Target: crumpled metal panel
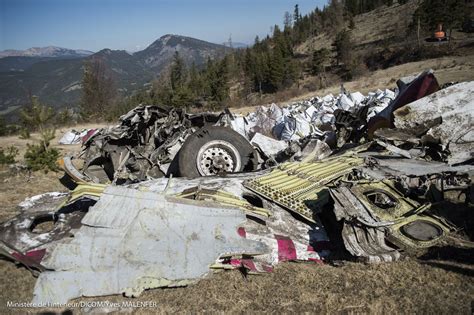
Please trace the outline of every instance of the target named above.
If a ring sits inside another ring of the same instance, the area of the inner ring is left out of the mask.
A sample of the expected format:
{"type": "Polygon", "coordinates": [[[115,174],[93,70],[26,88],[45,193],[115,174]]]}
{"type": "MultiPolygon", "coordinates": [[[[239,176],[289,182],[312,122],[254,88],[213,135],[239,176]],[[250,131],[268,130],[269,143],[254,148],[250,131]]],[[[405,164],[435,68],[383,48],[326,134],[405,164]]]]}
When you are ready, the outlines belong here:
{"type": "Polygon", "coordinates": [[[214,190],[204,188],[197,186],[183,191],[175,196],[178,198],[184,198],[192,200],[200,200],[218,203],[224,206],[234,207],[238,208],[242,210],[247,214],[256,216],[263,219],[272,215],[270,211],[262,207],[257,207],[252,205],[247,201],[232,194],[228,193],[224,191],[214,190]]]}
{"type": "Polygon", "coordinates": [[[19,253],[23,253],[40,247],[55,240],[60,239],[69,233],[72,228],[76,226],[84,214],[76,213],[69,211],[67,215],[60,212],[56,212],[56,208],[65,201],[66,195],[62,193],[48,193],[28,198],[20,204],[21,211],[17,216],[6,222],[0,224],[0,241],[7,245],[12,249],[19,253]],[[48,230],[41,233],[33,230],[37,222],[53,221],[54,218],[57,222],[48,230]]]}
{"type": "Polygon", "coordinates": [[[113,182],[122,184],[165,176],[176,172],[172,161],[176,162],[176,155],[188,136],[203,125],[216,123],[223,114],[204,113],[191,115],[186,114],[184,110],[153,105],[140,105],[121,117],[118,125],[101,129],[87,139],[84,143],[80,158],[84,160],[84,166],[80,172],[75,169],[74,165],[65,163],[64,168],[70,176],[79,181],[90,181],[98,183],[106,183],[113,182]]]}
{"type": "Polygon", "coordinates": [[[257,264],[274,266],[280,262],[288,260],[303,261],[322,261],[329,253],[329,240],[325,230],[321,222],[307,224],[295,218],[287,211],[276,204],[264,201],[266,205],[272,212],[272,216],[265,221],[265,225],[249,219],[243,226],[245,229],[246,238],[264,242],[272,250],[268,253],[256,257],[252,260],[257,264]],[[289,253],[280,242],[281,238],[291,240],[290,247],[295,249],[289,253]]]}
{"type": "Polygon", "coordinates": [[[397,110],[393,114],[395,118],[394,123],[396,128],[407,131],[414,131],[425,125],[429,125],[438,120],[439,124],[430,127],[426,135],[439,141],[443,147],[448,149],[450,153],[448,160],[448,164],[455,164],[464,162],[474,158],[474,131],[472,127],[474,123],[474,81],[459,83],[446,88],[426,97],[424,97],[397,110]]]}
{"type": "Polygon", "coordinates": [[[440,162],[410,159],[394,158],[377,158],[375,157],[371,160],[376,163],[377,168],[387,174],[394,176],[400,176],[404,175],[409,176],[423,176],[433,174],[437,174],[449,172],[455,173],[458,172],[463,173],[474,172],[474,166],[466,164],[466,165],[451,166],[445,163],[440,162]]]}
{"type": "Polygon", "coordinates": [[[101,198],[83,219],[83,225],[73,238],[59,243],[43,262],[44,266],[55,271],[46,271],[39,276],[34,292],[34,302],[64,303],[73,298],[84,296],[98,296],[123,293],[134,296],[139,295],[143,290],[160,286],[184,285],[206,275],[210,267],[220,256],[247,255],[255,255],[265,253],[268,249],[263,243],[244,239],[237,234],[237,227],[246,220],[243,211],[201,202],[168,197],[158,193],[145,192],[123,187],[111,186],[106,189],[101,198]]]}
{"type": "Polygon", "coordinates": [[[395,249],[389,246],[385,243],[385,234],[383,229],[379,229],[377,225],[382,226],[373,215],[355,195],[351,191],[348,187],[343,186],[330,190],[334,203],[334,212],[338,221],[344,220],[342,232],[342,236],[346,249],[354,256],[371,263],[386,261],[386,262],[398,260],[401,254],[395,249]],[[365,225],[370,224],[371,226],[365,225]]]}
{"type": "Polygon", "coordinates": [[[419,74],[417,77],[408,79],[411,82],[407,84],[403,82],[403,78],[397,81],[397,84],[400,90],[399,94],[397,96],[386,108],[370,119],[367,125],[369,138],[372,138],[375,131],[380,128],[393,127],[393,122],[394,118],[393,115],[396,110],[408,104],[433,93],[439,90],[439,85],[434,75],[432,70],[428,70],[419,74]]]}
{"type": "Polygon", "coordinates": [[[288,142],[281,140],[276,140],[272,138],[268,137],[257,132],[252,138],[250,142],[253,146],[257,147],[268,157],[277,155],[280,152],[284,150],[288,147],[288,142]]]}
{"type": "Polygon", "coordinates": [[[415,201],[405,197],[394,188],[389,181],[370,181],[355,183],[351,188],[343,186],[329,189],[334,202],[334,212],[338,221],[343,221],[342,235],[346,249],[353,255],[369,262],[391,261],[399,259],[400,255],[397,251],[398,248],[411,252],[436,245],[452,228],[449,223],[432,215],[423,214],[429,208],[429,204],[421,205],[415,201]],[[421,224],[430,225],[432,229],[436,230],[440,234],[429,236],[425,239],[416,239],[417,236],[401,231],[410,224],[421,224]]]}
{"type": "Polygon", "coordinates": [[[311,163],[285,163],[273,170],[270,174],[245,181],[244,186],[258,194],[263,196],[290,210],[295,212],[310,221],[315,222],[313,216],[313,211],[318,209],[328,201],[329,194],[325,185],[343,175],[348,173],[363,163],[362,159],[355,157],[345,156],[334,158],[323,161],[311,163]]]}
{"type": "Polygon", "coordinates": [[[361,219],[365,222],[372,224],[374,224],[378,221],[373,216],[364,206],[354,195],[348,187],[342,186],[330,190],[331,195],[335,203],[334,210],[335,216],[338,221],[345,219],[351,221],[349,220],[354,220],[361,219]]]}
{"type": "MultiPolygon", "coordinates": [[[[262,266],[273,266],[281,261],[279,255],[280,249],[277,243],[276,235],[286,237],[292,241],[296,250],[296,260],[310,260],[315,259],[319,261],[328,255],[330,247],[327,234],[321,222],[311,223],[297,219],[289,212],[273,202],[262,200],[264,208],[271,212],[271,216],[262,221],[249,219],[241,226],[246,232],[246,238],[263,242],[269,246],[271,252],[245,260],[249,263],[245,267],[255,267],[257,272],[268,271],[262,266]]],[[[144,191],[162,192],[168,195],[174,195],[179,194],[182,198],[186,191],[195,190],[197,186],[202,192],[211,190],[228,193],[236,197],[243,198],[248,195],[254,194],[242,186],[242,182],[264,174],[269,174],[268,170],[255,173],[230,174],[224,177],[203,177],[190,180],[181,178],[163,178],[131,185],[131,187],[144,191]]],[[[233,266],[218,263],[218,268],[228,268],[233,266]]],[[[255,217],[256,210],[253,206],[251,216],[255,217]]],[[[231,259],[232,263],[238,259],[231,259]]],[[[239,264],[233,267],[241,267],[239,264]]],[[[252,268],[248,270],[252,273],[252,268]]]]}
{"type": "Polygon", "coordinates": [[[344,221],[342,232],[342,235],[345,247],[351,254],[369,263],[389,262],[398,260],[400,257],[400,252],[386,244],[385,239],[385,233],[381,230],[361,225],[350,224],[344,221]]]}
{"type": "Polygon", "coordinates": [[[362,182],[355,185],[350,189],[352,193],[358,201],[362,203],[365,209],[368,209],[376,221],[392,221],[410,213],[417,209],[419,209],[421,205],[414,200],[405,197],[393,187],[393,183],[389,181],[375,181],[364,183],[362,182]],[[384,207],[382,208],[373,202],[369,197],[370,194],[377,194],[378,192],[380,197],[386,196],[390,199],[384,207]]]}

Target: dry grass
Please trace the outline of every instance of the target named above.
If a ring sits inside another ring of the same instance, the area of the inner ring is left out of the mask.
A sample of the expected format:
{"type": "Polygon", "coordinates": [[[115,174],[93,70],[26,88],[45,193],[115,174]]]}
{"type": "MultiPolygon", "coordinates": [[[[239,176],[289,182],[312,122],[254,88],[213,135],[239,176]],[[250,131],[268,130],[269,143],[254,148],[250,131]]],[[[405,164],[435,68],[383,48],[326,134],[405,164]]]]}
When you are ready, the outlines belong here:
{"type": "MultiPolygon", "coordinates": [[[[306,263],[283,263],[271,274],[244,277],[237,271],[229,271],[211,275],[195,285],[186,288],[158,289],[147,291],[134,301],[155,301],[158,306],[154,311],[166,313],[185,312],[229,312],[233,313],[250,312],[266,313],[285,312],[350,313],[425,313],[448,314],[472,314],[471,304],[474,294],[474,283],[465,270],[447,269],[442,265],[432,265],[411,260],[388,264],[370,265],[348,263],[341,267],[336,267],[306,263]]],[[[27,301],[31,298],[34,280],[25,269],[16,267],[10,263],[0,261],[0,269],[4,277],[0,289],[0,310],[7,301],[27,301]]],[[[98,298],[82,298],[76,301],[101,301],[120,302],[129,300],[118,295],[98,298]]],[[[141,314],[148,313],[153,309],[132,309],[132,313],[141,314]]]]}
{"type": "MultiPolygon", "coordinates": [[[[354,19],[354,28],[351,32],[351,37],[356,47],[364,47],[371,44],[378,44],[389,39],[405,37],[406,31],[412,19],[413,14],[417,7],[417,0],[413,0],[403,5],[396,4],[390,7],[382,6],[370,12],[358,15],[354,19]]],[[[314,50],[318,50],[323,48],[332,49],[332,45],[336,34],[329,34],[323,33],[304,42],[296,48],[296,53],[308,54],[314,50]]],[[[394,42],[390,42],[391,45],[397,44],[394,42]]],[[[348,21],[346,27],[348,29],[348,21]]]]}
{"type": "MultiPolygon", "coordinates": [[[[98,128],[109,126],[105,123],[87,123],[85,124],[80,124],[70,127],[61,127],[56,130],[55,137],[51,142],[52,146],[58,149],[63,154],[67,154],[76,152],[80,149],[80,145],[59,145],[58,142],[61,137],[68,131],[74,129],[79,131],[83,129],[98,128]]],[[[40,135],[37,133],[32,133],[30,139],[20,139],[18,135],[14,135],[10,136],[0,137],[0,147],[14,146],[18,148],[19,152],[18,156],[20,160],[21,160],[25,152],[28,143],[32,144],[40,140],[40,135]]]]}

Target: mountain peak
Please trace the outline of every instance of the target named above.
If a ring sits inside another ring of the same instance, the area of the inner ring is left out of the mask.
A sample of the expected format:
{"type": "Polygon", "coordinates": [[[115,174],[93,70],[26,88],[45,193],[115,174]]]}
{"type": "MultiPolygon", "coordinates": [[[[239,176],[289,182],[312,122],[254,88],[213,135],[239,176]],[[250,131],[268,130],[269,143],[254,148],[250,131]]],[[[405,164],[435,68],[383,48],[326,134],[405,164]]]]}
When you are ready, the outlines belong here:
{"type": "Polygon", "coordinates": [[[143,51],[152,50],[161,50],[165,47],[176,49],[178,51],[182,49],[183,47],[187,48],[200,49],[223,49],[225,46],[213,43],[202,40],[186,36],[173,34],[165,34],[155,41],[143,51]]]}
{"type": "Polygon", "coordinates": [[[124,50],[114,50],[107,48],[105,48],[92,55],[92,57],[96,56],[100,57],[101,56],[131,56],[131,54],[124,50]]]}

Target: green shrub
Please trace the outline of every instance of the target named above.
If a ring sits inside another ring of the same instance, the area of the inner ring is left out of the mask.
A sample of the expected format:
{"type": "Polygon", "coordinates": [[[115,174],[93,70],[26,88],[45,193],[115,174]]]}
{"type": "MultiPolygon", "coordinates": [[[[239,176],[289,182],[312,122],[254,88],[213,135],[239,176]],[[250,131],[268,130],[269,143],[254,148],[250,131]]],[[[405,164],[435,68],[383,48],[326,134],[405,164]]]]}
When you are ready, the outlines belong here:
{"type": "Polygon", "coordinates": [[[27,167],[33,171],[42,170],[48,171],[49,170],[54,171],[58,170],[57,160],[60,154],[58,150],[44,145],[43,141],[42,143],[34,145],[27,144],[27,150],[24,156],[27,167]]]}
{"type": "Polygon", "coordinates": [[[0,164],[4,165],[7,164],[11,164],[15,163],[15,158],[18,154],[18,149],[14,146],[10,146],[5,149],[4,148],[0,148],[0,164]]]}
{"type": "Polygon", "coordinates": [[[0,116],[0,136],[6,136],[11,135],[16,133],[20,130],[20,126],[16,124],[8,124],[5,120],[3,116],[0,116]]]}
{"type": "Polygon", "coordinates": [[[29,139],[31,135],[30,136],[30,131],[26,128],[21,128],[20,131],[19,138],[22,139],[29,139]]]}
{"type": "Polygon", "coordinates": [[[55,119],[56,126],[57,125],[62,126],[68,126],[73,124],[74,122],[74,112],[73,110],[69,108],[66,108],[62,111],[57,112],[55,119]]]}

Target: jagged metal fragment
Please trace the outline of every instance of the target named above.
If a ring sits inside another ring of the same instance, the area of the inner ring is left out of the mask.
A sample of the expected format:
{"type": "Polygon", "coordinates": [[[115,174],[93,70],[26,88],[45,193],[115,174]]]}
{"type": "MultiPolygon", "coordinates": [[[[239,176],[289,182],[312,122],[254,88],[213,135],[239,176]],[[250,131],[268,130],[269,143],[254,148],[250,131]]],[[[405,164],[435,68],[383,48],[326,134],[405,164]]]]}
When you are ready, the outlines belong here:
{"type": "Polygon", "coordinates": [[[461,163],[470,160],[474,158],[474,131],[472,127],[474,123],[474,81],[469,82],[464,82],[453,85],[428,96],[411,103],[394,111],[394,123],[395,127],[401,130],[410,132],[418,130],[422,126],[430,124],[427,136],[431,137],[439,141],[443,147],[449,150],[450,154],[448,158],[448,164],[454,164],[461,163]],[[437,125],[431,126],[433,121],[439,121],[437,125]]]}
{"type": "MultiPolygon", "coordinates": [[[[311,224],[295,218],[292,214],[274,203],[262,199],[242,186],[243,181],[268,173],[267,171],[253,173],[230,174],[224,177],[202,177],[194,179],[174,178],[170,179],[164,178],[134,184],[130,186],[143,191],[163,192],[169,195],[177,195],[181,197],[203,199],[211,198],[213,202],[227,202],[244,210],[247,216],[254,218],[259,216],[261,207],[272,214],[268,217],[261,216],[261,220],[247,219],[240,229],[246,230],[246,238],[263,242],[269,246],[271,252],[244,260],[251,261],[260,272],[262,265],[272,266],[286,259],[278,254],[280,248],[275,237],[282,236],[292,241],[295,248],[296,260],[320,260],[328,256],[330,245],[325,229],[320,221],[311,224]],[[254,205],[248,209],[249,204],[254,205]],[[222,195],[226,199],[220,199],[222,195]]],[[[222,264],[223,259],[220,263],[214,264],[212,268],[235,268],[236,265],[222,264]]],[[[253,272],[250,268],[248,272],[253,272]]]]}
{"type": "Polygon", "coordinates": [[[82,221],[83,225],[73,238],[62,240],[42,262],[46,268],[54,270],[43,272],[39,277],[34,290],[34,302],[64,303],[71,299],[82,296],[97,296],[123,293],[137,297],[143,290],[164,285],[169,286],[184,285],[206,275],[210,267],[220,256],[255,255],[264,253],[268,250],[263,243],[244,239],[237,234],[237,227],[245,221],[245,214],[240,210],[212,204],[207,202],[168,197],[161,193],[146,192],[124,187],[111,186],[106,188],[99,201],[91,208],[82,221]]]}
{"type": "Polygon", "coordinates": [[[418,160],[414,159],[390,158],[385,157],[381,158],[373,157],[371,160],[375,163],[376,167],[384,173],[394,176],[400,176],[404,175],[409,176],[423,176],[433,174],[437,174],[450,172],[455,173],[474,173],[474,166],[466,164],[466,165],[451,166],[445,163],[433,161],[418,160]]]}
{"type": "Polygon", "coordinates": [[[325,185],[343,175],[349,172],[354,168],[362,165],[363,160],[359,158],[348,156],[343,156],[335,158],[329,159],[323,161],[310,163],[285,163],[273,170],[270,174],[245,181],[244,186],[258,194],[263,196],[290,210],[295,212],[314,223],[313,211],[318,210],[328,201],[329,194],[325,185]]]}
{"type": "Polygon", "coordinates": [[[421,205],[415,201],[405,197],[395,189],[392,183],[387,181],[373,182],[357,182],[351,187],[342,186],[330,189],[331,195],[334,201],[334,211],[337,221],[343,221],[342,235],[346,249],[353,255],[369,262],[392,261],[396,260],[400,257],[399,248],[409,251],[414,251],[436,245],[450,231],[451,227],[448,223],[432,215],[422,213],[429,209],[429,204],[421,205]]]}
{"type": "Polygon", "coordinates": [[[262,207],[257,207],[250,204],[249,202],[230,193],[223,191],[208,189],[197,186],[192,188],[187,189],[180,193],[174,196],[178,198],[184,198],[194,200],[202,200],[211,202],[215,202],[222,205],[226,206],[239,208],[248,214],[258,216],[264,218],[268,217],[272,214],[270,211],[262,207]]]}
{"type": "Polygon", "coordinates": [[[334,201],[334,212],[338,221],[344,220],[342,234],[343,241],[346,248],[353,256],[364,259],[368,262],[372,263],[384,261],[395,261],[400,257],[400,253],[396,249],[389,246],[385,243],[384,236],[384,232],[377,228],[378,222],[359,199],[353,194],[349,188],[345,187],[340,187],[336,189],[331,189],[331,195],[334,201]],[[367,223],[366,225],[360,223],[360,221],[367,223]]]}

